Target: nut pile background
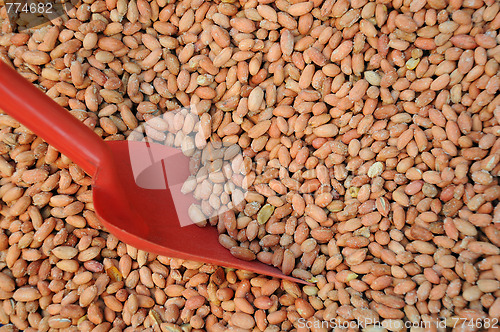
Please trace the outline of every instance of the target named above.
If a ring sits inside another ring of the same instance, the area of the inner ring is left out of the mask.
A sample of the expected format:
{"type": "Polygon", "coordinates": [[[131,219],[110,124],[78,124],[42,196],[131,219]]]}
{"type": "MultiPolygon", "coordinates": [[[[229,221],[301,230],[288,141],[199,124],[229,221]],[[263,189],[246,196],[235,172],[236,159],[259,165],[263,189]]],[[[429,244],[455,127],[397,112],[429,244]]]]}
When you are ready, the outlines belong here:
{"type": "MultiPolygon", "coordinates": [[[[44,28],[13,34],[3,6],[1,10],[0,59],[10,64],[107,141],[125,139],[140,123],[183,107],[195,105],[201,120],[210,130],[206,138],[213,147],[239,144],[245,157],[233,167],[234,181],[249,189],[245,203],[208,222],[220,229],[220,242],[238,257],[273,264],[288,274],[314,282],[314,286],[301,286],[248,273],[153,255],[129,247],[102,229],[94,213],[89,178],[81,169],[7,115],[0,115],[0,195],[1,199],[0,244],[0,323],[12,324],[0,330],[60,331],[197,331],[250,330],[285,331],[299,328],[299,320],[348,322],[379,319],[391,324],[391,330],[404,331],[397,324],[444,319],[451,328],[458,317],[484,322],[500,317],[500,218],[498,177],[500,170],[500,35],[500,2],[493,0],[411,0],[243,1],[207,2],[203,1],[87,0],[70,11],[68,21],[57,19],[44,28]]],[[[231,199],[208,177],[191,188],[203,201],[196,213],[208,215],[231,199]],[[217,199],[209,196],[211,191],[221,193],[217,199]]],[[[455,331],[485,331],[485,326],[457,324],[455,331]]],[[[195,159],[192,166],[193,175],[201,166],[195,159]]],[[[151,127],[160,134],[164,122],[151,127]]]]}

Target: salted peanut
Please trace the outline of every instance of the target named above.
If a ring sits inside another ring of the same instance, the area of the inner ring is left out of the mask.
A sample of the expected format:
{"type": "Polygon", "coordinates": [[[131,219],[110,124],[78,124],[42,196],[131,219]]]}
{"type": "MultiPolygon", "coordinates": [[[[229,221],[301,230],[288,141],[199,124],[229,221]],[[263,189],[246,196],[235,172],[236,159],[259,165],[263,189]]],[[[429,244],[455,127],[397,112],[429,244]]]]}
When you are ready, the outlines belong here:
{"type": "Polygon", "coordinates": [[[5,292],[11,292],[15,290],[15,285],[14,280],[4,273],[0,273],[0,281],[1,279],[0,289],[5,292]]]}
{"type": "Polygon", "coordinates": [[[482,279],[477,281],[478,288],[483,292],[486,293],[496,291],[498,288],[498,280],[486,279],[482,279]]]}
{"type": "Polygon", "coordinates": [[[14,292],[13,297],[14,300],[17,301],[25,302],[34,301],[40,298],[41,296],[40,292],[35,288],[29,286],[25,286],[20,288],[19,288],[14,292]]]}
{"type": "Polygon", "coordinates": [[[78,262],[74,260],[64,259],[55,264],[57,265],[56,266],[63,271],[71,272],[75,272],[77,271],[79,267],[79,263],[78,262]]]}
{"type": "Polygon", "coordinates": [[[470,243],[469,244],[468,248],[473,252],[475,252],[479,254],[488,255],[498,255],[500,249],[494,245],[490,243],[486,242],[475,241],[470,243]]]}
{"type": "Polygon", "coordinates": [[[52,59],[56,59],[61,57],[66,54],[69,54],[74,53],[81,47],[82,43],[80,40],[75,39],[71,39],[62,43],[57,46],[50,52],[50,56],[52,59]]]}
{"type": "Polygon", "coordinates": [[[288,13],[293,16],[301,16],[311,11],[313,7],[313,4],[308,2],[300,2],[302,3],[297,3],[292,5],[288,7],[288,13]]]}
{"type": "Polygon", "coordinates": [[[275,210],[274,206],[273,206],[270,204],[266,204],[258,211],[257,216],[257,222],[260,224],[265,224],[270,218],[275,210]]]}
{"type": "Polygon", "coordinates": [[[27,196],[22,196],[24,197],[19,198],[10,208],[9,212],[11,216],[18,216],[22,214],[26,211],[28,207],[31,203],[31,197],[27,196]]]}
{"type": "Polygon", "coordinates": [[[465,49],[472,49],[476,47],[477,45],[476,41],[475,41],[474,37],[466,35],[455,35],[449,40],[452,42],[454,46],[465,49]]]}
{"type": "Polygon", "coordinates": [[[77,255],[78,253],[78,249],[76,248],[71,247],[67,246],[61,246],[53,249],[52,252],[55,256],[61,259],[71,259],[77,255]]]}
{"type": "Polygon", "coordinates": [[[233,325],[240,328],[245,329],[251,329],[255,326],[255,322],[254,318],[250,315],[249,314],[241,313],[235,312],[237,313],[232,314],[230,320],[233,325]]]}
{"type": "Polygon", "coordinates": [[[418,28],[418,26],[416,22],[410,17],[406,15],[400,14],[395,17],[395,25],[400,29],[406,32],[410,33],[415,32],[418,28]]]}
{"type": "Polygon", "coordinates": [[[39,51],[29,51],[24,53],[23,53],[22,57],[25,62],[31,65],[42,65],[47,64],[51,60],[49,55],[47,53],[39,51]]]}
{"type": "Polygon", "coordinates": [[[349,97],[352,101],[356,101],[361,100],[369,86],[369,82],[367,80],[361,79],[354,84],[350,92],[349,93],[349,97]]]}
{"type": "Polygon", "coordinates": [[[320,126],[313,129],[313,132],[316,136],[321,137],[334,137],[338,132],[338,127],[334,124],[325,124],[320,126]]]}
{"type": "Polygon", "coordinates": [[[255,260],[256,257],[254,253],[248,249],[241,247],[237,246],[231,248],[230,251],[232,255],[238,258],[246,261],[250,261],[255,260]]]}
{"type": "Polygon", "coordinates": [[[264,92],[261,88],[257,86],[251,91],[249,96],[248,97],[248,110],[252,112],[256,112],[259,110],[264,99],[264,92]]]}
{"type": "Polygon", "coordinates": [[[311,47],[304,51],[305,55],[315,64],[319,66],[323,66],[327,64],[328,63],[327,58],[327,57],[316,48],[315,47],[311,47]]]}
{"type": "Polygon", "coordinates": [[[497,177],[499,169],[498,55],[499,5],[493,1],[410,1],[404,6],[397,2],[331,1],[317,2],[283,1],[238,4],[228,0],[214,5],[199,0],[178,3],[121,0],[75,4],[66,23],[57,18],[38,30],[4,25],[0,40],[0,59],[15,68],[104,140],[142,139],[145,133],[153,142],[175,146],[190,158],[190,175],[181,190],[199,200],[187,212],[198,226],[217,227],[221,245],[238,257],[276,266],[284,273],[314,283],[305,287],[288,281],[279,282],[252,273],[156,255],[135,249],[106,233],[93,209],[90,177],[10,116],[0,114],[0,198],[5,204],[0,233],[0,248],[5,252],[0,279],[0,323],[22,330],[178,330],[187,328],[214,330],[291,329],[300,317],[315,322],[334,318],[379,321],[400,331],[404,318],[416,323],[438,314],[475,320],[500,316],[500,302],[496,299],[500,238],[494,223],[499,218],[497,177]],[[198,115],[200,127],[192,122],[198,115]]]}
{"type": "Polygon", "coordinates": [[[250,33],[254,31],[255,31],[255,24],[250,20],[246,18],[240,17],[242,18],[232,18],[230,21],[231,26],[237,30],[242,32],[245,33],[250,33]]]}
{"type": "Polygon", "coordinates": [[[353,43],[350,41],[343,41],[331,54],[330,61],[335,62],[337,62],[345,58],[351,51],[353,47],[353,43]]]}
{"type": "Polygon", "coordinates": [[[271,125],[271,121],[269,120],[265,120],[254,125],[248,132],[248,136],[251,138],[256,138],[260,137],[265,134],[270,127],[271,125]]]}
{"type": "Polygon", "coordinates": [[[327,215],[323,209],[315,205],[307,205],[305,210],[305,214],[311,217],[320,223],[325,222],[327,219],[327,215]]]}
{"type": "Polygon", "coordinates": [[[299,298],[295,300],[295,306],[297,311],[302,318],[307,318],[311,317],[314,313],[314,308],[311,306],[312,305],[303,299],[299,298]]]}
{"type": "Polygon", "coordinates": [[[311,232],[311,235],[314,239],[320,243],[326,243],[333,238],[333,234],[331,230],[329,228],[325,227],[316,227],[318,228],[314,228],[311,232]]]}
{"type": "Polygon", "coordinates": [[[103,298],[104,302],[109,309],[113,311],[118,312],[122,310],[123,309],[123,305],[113,296],[112,295],[108,295],[103,298]]]}

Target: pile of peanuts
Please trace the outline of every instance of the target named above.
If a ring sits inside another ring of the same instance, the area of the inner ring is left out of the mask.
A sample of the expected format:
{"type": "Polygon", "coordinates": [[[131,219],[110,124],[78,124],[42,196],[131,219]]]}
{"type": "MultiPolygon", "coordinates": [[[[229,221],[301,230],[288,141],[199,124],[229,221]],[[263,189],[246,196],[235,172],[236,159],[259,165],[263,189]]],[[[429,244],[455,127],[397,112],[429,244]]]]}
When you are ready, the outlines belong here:
{"type": "Polygon", "coordinates": [[[454,331],[494,331],[500,326],[500,189],[498,178],[500,171],[500,3],[495,0],[227,0],[211,2],[200,0],[86,0],[43,27],[21,31],[7,19],[6,7],[0,7],[0,60],[8,63],[105,140],[123,140],[137,132],[156,132],[155,140],[173,142],[192,158],[191,173],[183,191],[192,192],[202,201],[189,214],[220,230],[219,242],[238,258],[265,262],[311,284],[301,285],[237,270],[159,256],[132,248],[104,230],[93,209],[91,178],[67,158],[9,116],[0,114],[0,323],[7,324],[0,331],[303,331],[329,331],[323,321],[341,323],[382,321],[385,327],[346,325],[338,331],[407,331],[405,323],[435,322],[430,328],[411,327],[411,331],[446,331],[441,322],[454,331]],[[245,190],[236,201],[230,186],[218,186],[213,177],[198,174],[221,169],[226,157],[204,158],[202,150],[190,152],[192,146],[210,150],[222,147],[241,150],[241,157],[231,161],[229,177],[245,190]],[[179,108],[188,108],[201,120],[203,144],[186,135],[177,141],[160,131],[179,108]]]}

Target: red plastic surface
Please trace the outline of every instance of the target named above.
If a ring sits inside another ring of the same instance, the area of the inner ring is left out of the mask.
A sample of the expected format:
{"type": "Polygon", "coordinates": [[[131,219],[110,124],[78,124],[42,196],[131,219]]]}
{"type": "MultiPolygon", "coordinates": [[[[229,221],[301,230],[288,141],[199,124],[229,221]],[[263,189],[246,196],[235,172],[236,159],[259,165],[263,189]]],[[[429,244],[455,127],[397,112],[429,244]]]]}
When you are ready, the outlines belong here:
{"type": "MultiPolygon", "coordinates": [[[[301,283],[305,282],[295,278],[283,275],[278,269],[256,261],[248,262],[237,259],[218,243],[218,231],[213,227],[201,228],[195,225],[186,226],[182,227],[179,220],[188,220],[187,207],[196,200],[190,195],[185,195],[180,192],[180,186],[174,186],[167,190],[154,190],[139,188],[134,181],[127,181],[133,178],[129,160],[129,144],[144,144],[140,142],[131,142],[117,141],[107,143],[117,163],[120,167],[115,170],[104,168],[97,175],[93,189],[94,205],[98,214],[108,230],[127,243],[144,250],[167,256],[204,262],[243,269],[290,280],[301,283]],[[121,200],[117,201],[114,197],[114,185],[111,181],[113,174],[107,172],[117,172],[118,178],[122,179],[122,190],[127,193],[126,201],[121,200]],[[140,220],[139,224],[148,226],[138,229],[135,224],[130,222],[140,220]],[[172,196],[181,197],[176,204],[173,203],[172,196]]],[[[187,170],[189,161],[186,157],[183,165],[178,157],[175,168],[187,170]]],[[[174,154],[177,150],[161,146],[161,148],[171,149],[174,154]]]]}
{"type": "Polygon", "coordinates": [[[94,175],[100,163],[105,161],[109,154],[107,147],[99,137],[40,90],[3,62],[0,60],[0,107],[35,133],[39,134],[43,139],[71,159],[89,174],[94,175]]]}
{"type": "MultiPolygon", "coordinates": [[[[93,177],[93,187],[94,205],[96,212],[106,229],[123,241],[140,249],[166,256],[192,260],[248,270],[305,284],[302,280],[283,275],[278,269],[256,261],[248,262],[237,259],[218,243],[218,234],[216,229],[212,227],[199,228],[195,225],[181,227],[180,220],[188,220],[187,208],[195,199],[189,195],[183,195],[180,191],[180,185],[170,186],[165,182],[166,189],[157,190],[140,188],[137,184],[132,172],[130,157],[130,152],[143,149],[145,143],[124,141],[116,142],[104,142],[88,128],[8,66],[0,61],[0,108],[22,123],[80,166],[93,177]]],[[[189,158],[179,158],[178,150],[158,145],[154,148],[164,149],[165,156],[176,156],[176,162],[168,165],[163,162],[160,168],[158,164],[151,166],[156,168],[141,181],[158,181],[158,172],[165,169],[166,177],[173,172],[187,172],[189,158]]]]}

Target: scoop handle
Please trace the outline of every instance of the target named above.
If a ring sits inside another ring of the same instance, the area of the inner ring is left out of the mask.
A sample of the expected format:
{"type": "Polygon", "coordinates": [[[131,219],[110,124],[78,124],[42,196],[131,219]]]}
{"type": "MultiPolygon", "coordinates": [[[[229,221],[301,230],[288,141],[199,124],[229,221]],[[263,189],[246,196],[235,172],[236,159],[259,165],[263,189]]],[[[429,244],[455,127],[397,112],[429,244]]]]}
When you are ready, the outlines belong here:
{"type": "Polygon", "coordinates": [[[109,156],[108,148],[102,139],[89,128],[27,80],[5,63],[0,60],[0,108],[24,125],[74,162],[90,175],[94,176],[100,164],[109,156]]]}

